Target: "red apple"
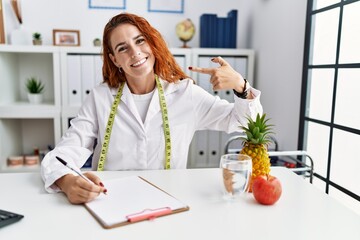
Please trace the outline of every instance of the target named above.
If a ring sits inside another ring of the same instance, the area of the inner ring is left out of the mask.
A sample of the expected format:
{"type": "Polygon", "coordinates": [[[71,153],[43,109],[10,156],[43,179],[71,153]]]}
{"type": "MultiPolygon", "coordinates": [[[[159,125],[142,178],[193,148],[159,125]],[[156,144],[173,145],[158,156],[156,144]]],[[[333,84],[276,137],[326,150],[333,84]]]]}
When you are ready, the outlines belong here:
{"type": "Polygon", "coordinates": [[[282,187],[280,182],[276,177],[269,175],[267,176],[257,176],[254,180],[253,178],[252,189],[253,195],[257,202],[264,205],[272,205],[276,202],[277,202],[280,197],[282,193],[282,187]]]}

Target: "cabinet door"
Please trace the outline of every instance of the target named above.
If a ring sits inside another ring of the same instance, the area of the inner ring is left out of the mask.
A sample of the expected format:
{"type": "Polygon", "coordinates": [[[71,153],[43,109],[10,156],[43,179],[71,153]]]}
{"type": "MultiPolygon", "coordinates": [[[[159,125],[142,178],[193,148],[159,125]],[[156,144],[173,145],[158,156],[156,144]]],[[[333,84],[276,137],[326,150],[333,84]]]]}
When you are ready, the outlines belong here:
{"type": "Polygon", "coordinates": [[[80,55],[68,55],[67,58],[67,72],[68,90],[67,88],[68,94],[68,104],[71,106],[80,106],[82,101],[81,80],[81,59],[80,55]]]}
{"type": "Polygon", "coordinates": [[[81,90],[82,102],[83,102],[90,92],[91,90],[95,85],[95,59],[93,55],[83,55],[80,57],[81,61],[81,90]]]}
{"type": "Polygon", "coordinates": [[[103,82],[103,76],[102,71],[103,61],[101,57],[101,55],[94,55],[94,62],[95,78],[95,86],[103,82]]]}
{"type": "Polygon", "coordinates": [[[184,56],[177,56],[175,55],[174,57],[176,61],[183,70],[187,69],[186,68],[185,61],[186,61],[184,56]]]}

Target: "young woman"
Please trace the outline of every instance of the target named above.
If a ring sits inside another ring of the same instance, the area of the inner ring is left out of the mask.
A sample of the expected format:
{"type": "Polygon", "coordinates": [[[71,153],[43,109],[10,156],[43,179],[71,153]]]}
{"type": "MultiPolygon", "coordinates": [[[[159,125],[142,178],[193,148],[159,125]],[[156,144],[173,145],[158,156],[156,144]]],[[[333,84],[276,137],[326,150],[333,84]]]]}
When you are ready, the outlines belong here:
{"type": "Polygon", "coordinates": [[[105,27],[103,37],[103,72],[104,82],[93,89],[83,104],[76,118],[71,121],[71,126],[53,151],[49,152],[42,161],[42,175],[47,192],[63,191],[71,203],[82,203],[90,201],[106,190],[98,177],[92,173],[85,174],[94,184],[87,182],[60,163],[55,157],[60,157],[76,168],[81,168],[92,153],[94,154],[92,165],[94,170],[120,170],[153,169],[186,168],[189,145],[196,130],[208,129],[230,132],[239,131],[239,125],[247,123],[246,116],[254,117],[263,110],[260,101],[260,91],[251,88],[241,75],[232,69],[220,56],[211,60],[221,65],[217,68],[209,69],[194,67],[188,67],[194,71],[210,74],[210,81],[215,90],[226,89],[233,89],[235,93],[235,103],[230,103],[212,95],[194,84],[193,80],[188,78],[175,61],[160,33],[143,18],[129,13],[121,13],[110,20],[105,27]],[[94,150],[94,141],[98,141],[94,150]]]}

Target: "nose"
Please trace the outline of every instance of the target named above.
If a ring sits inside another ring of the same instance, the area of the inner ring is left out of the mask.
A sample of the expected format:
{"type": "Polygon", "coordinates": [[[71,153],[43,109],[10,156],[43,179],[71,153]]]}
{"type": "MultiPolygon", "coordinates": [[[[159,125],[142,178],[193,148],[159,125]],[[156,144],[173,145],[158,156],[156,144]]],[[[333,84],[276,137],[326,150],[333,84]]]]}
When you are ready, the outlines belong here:
{"type": "Polygon", "coordinates": [[[132,59],[137,58],[135,57],[140,56],[140,52],[135,52],[133,56],[132,55],[132,59]]]}

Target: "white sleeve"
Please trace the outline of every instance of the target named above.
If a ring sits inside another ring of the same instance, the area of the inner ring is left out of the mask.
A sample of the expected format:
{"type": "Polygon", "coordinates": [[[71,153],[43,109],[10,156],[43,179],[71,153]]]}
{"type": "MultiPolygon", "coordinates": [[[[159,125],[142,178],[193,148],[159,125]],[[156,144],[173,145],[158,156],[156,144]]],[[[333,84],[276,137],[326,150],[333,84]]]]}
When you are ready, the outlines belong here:
{"type": "Polygon", "coordinates": [[[41,163],[41,175],[44,182],[46,191],[51,193],[61,191],[54,183],[58,179],[63,176],[72,172],[57,160],[56,155],[67,161],[72,167],[79,169],[83,166],[93,151],[94,142],[97,137],[98,127],[95,103],[94,102],[94,97],[92,93],[90,93],[81,108],[76,118],[71,121],[71,126],[65,133],[61,140],[54,149],[45,156],[41,163]]]}
{"type": "Polygon", "coordinates": [[[87,160],[91,153],[88,149],[80,147],[72,146],[66,146],[62,147],[57,147],[48,153],[44,158],[41,163],[41,175],[43,180],[45,184],[45,190],[50,193],[62,191],[53,183],[58,179],[67,174],[76,174],[59,162],[56,158],[57,155],[67,161],[70,165],[80,171],[80,167],[77,165],[82,163],[80,162],[85,162],[81,158],[87,160]]]}
{"type": "Polygon", "coordinates": [[[248,94],[252,94],[253,98],[254,99],[244,99],[240,98],[235,95],[234,94],[235,108],[235,112],[236,110],[238,117],[239,115],[239,123],[243,126],[247,125],[247,121],[246,117],[250,117],[253,119],[255,119],[258,112],[261,116],[263,112],[263,109],[260,101],[261,91],[258,90],[252,87],[250,87],[249,92],[248,94]]]}
{"type": "Polygon", "coordinates": [[[253,99],[242,99],[234,96],[234,103],[229,103],[228,101],[212,95],[203,89],[196,85],[192,85],[192,101],[194,104],[194,108],[196,119],[196,130],[213,130],[224,131],[228,133],[239,131],[241,131],[239,126],[247,123],[247,117],[256,118],[257,113],[262,114],[262,106],[260,102],[260,98],[261,92],[253,88],[248,89],[254,97],[253,99]]]}

